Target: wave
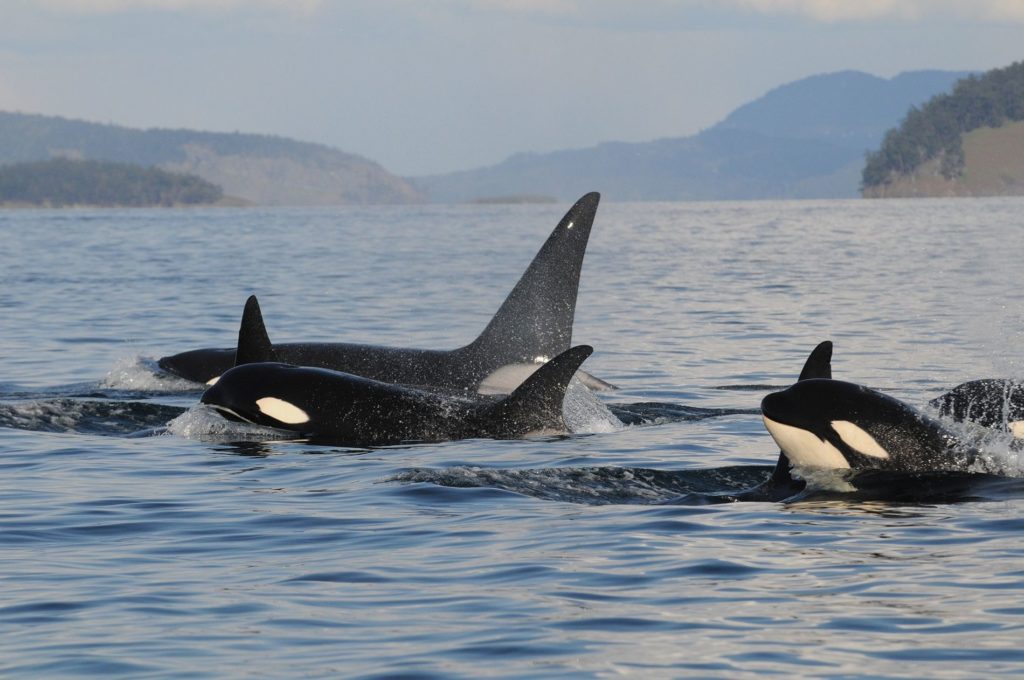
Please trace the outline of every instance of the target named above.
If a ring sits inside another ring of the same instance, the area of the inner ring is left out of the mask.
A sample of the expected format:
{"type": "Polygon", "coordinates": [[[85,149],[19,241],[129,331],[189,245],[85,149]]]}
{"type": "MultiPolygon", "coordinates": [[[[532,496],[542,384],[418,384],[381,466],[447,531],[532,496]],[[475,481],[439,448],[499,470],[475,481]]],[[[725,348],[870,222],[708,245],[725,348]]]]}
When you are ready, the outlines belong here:
{"type": "Polygon", "coordinates": [[[1024,498],[1024,478],[975,471],[898,473],[875,470],[860,471],[842,470],[819,471],[806,477],[807,487],[800,491],[773,490],[766,486],[774,466],[730,466],[672,471],[608,466],[604,467],[560,467],[537,469],[502,469],[471,467],[456,467],[440,469],[414,468],[393,476],[386,481],[407,484],[426,484],[458,488],[491,488],[549,501],[594,505],[623,504],[700,505],[748,501],[797,503],[829,501],[881,501],[891,503],[927,504],[1024,498]]]}
{"type": "Polygon", "coordinates": [[[760,415],[760,409],[705,408],[665,402],[636,402],[632,403],[616,403],[608,404],[607,408],[620,422],[626,425],[654,425],[677,422],[695,421],[732,415],[760,415]]]}
{"type": "Polygon", "coordinates": [[[706,495],[710,499],[716,494],[742,491],[768,481],[773,466],[737,466],[693,470],[663,471],[654,469],[614,467],[560,467],[536,469],[500,469],[462,466],[442,469],[414,468],[391,477],[388,481],[404,483],[423,483],[449,487],[474,488],[494,488],[545,500],[593,505],[614,504],[654,504],[668,502],[688,494],[706,495]]]}
{"type": "Polygon", "coordinates": [[[182,413],[185,408],[149,402],[59,398],[10,403],[0,403],[0,427],[43,432],[63,432],[113,436],[152,434],[160,432],[167,423],[182,413]]]}

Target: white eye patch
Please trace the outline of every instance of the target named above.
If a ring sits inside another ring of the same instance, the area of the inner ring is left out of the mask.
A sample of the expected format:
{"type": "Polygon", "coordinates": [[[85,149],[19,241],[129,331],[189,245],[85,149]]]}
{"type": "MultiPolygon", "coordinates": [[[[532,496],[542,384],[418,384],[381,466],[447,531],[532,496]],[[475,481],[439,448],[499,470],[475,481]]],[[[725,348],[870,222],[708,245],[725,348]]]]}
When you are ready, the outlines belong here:
{"type": "Polygon", "coordinates": [[[1009,428],[1011,432],[1015,438],[1024,438],[1024,421],[1013,421],[1008,423],[1009,428]]]}
{"type": "Polygon", "coordinates": [[[205,384],[208,386],[213,386],[219,381],[220,377],[221,376],[216,376],[208,380],[205,384]]]}
{"type": "Polygon", "coordinates": [[[834,469],[847,469],[851,466],[841,452],[830,443],[821,439],[810,431],[776,422],[767,417],[762,417],[767,429],[779,447],[795,466],[834,469]]]}
{"type": "Polygon", "coordinates": [[[273,397],[263,397],[255,402],[260,411],[265,415],[280,422],[288,424],[300,424],[309,422],[310,418],[306,412],[294,405],[286,401],[273,397]]]}
{"type": "Polygon", "coordinates": [[[867,456],[883,459],[891,458],[889,453],[868,433],[854,423],[847,421],[832,421],[831,426],[844,442],[857,452],[867,456]]]}

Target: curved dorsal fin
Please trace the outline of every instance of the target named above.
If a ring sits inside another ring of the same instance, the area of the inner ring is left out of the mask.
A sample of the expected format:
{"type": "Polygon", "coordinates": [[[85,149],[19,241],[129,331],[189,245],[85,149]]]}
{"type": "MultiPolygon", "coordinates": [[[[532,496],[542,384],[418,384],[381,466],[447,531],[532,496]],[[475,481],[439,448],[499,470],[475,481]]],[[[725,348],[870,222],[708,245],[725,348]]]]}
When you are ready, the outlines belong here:
{"type": "Polygon", "coordinates": [[[833,350],[833,345],[831,341],[824,341],[817,345],[808,357],[798,378],[798,381],[813,379],[832,379],[831,362],[833,350]]]}
{"type": "Polygon", "coordinates": [[[581,267],[600,197],[600,193],[592,192],[579,199],[563,217],[482,333],[466,349],[472,351],[483,369],[514,363],[532,363],[539,357],[550,358],[568,349],[570,345],[581,267]]]}
{"type": "Polygon", "coordinates": [[[274,361],[276,357],[263,320],[259,304],[255,295],[251,295],[246,301],[240,325],[235,356],[235,365],[274,361]]]}
{"type": "Polygon", "coordinates": [[[581,345],[566,350],[539,368],[507,397],[488,409],[487,417],[493,420],[492,427],[498,436],[520,436],[529,432],[546,428],[564,428],[563,403],[569,383],[582,363],[593,353],[593,347],[581,345]]]}

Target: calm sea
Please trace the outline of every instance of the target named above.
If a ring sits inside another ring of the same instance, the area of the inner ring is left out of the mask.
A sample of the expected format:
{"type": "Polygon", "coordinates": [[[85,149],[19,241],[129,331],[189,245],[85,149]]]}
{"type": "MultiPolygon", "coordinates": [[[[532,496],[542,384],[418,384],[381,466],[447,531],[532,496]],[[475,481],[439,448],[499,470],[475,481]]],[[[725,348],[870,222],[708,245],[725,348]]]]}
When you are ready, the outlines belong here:
{"type": "Polygon", "coordinates": [[[694,419],[670,413],[645,425],[590,428],[568,437],[507,441],[473,441],[365,450],[199,436],[198,393],[153,374],[153,358],[191,348],[232,344],[245,297],[258,293],[272,338],[281,341],[338,340],[449,349],[469,341],[483,328],[567,206],[436,206],[326,209],[0,211],[0,677],[180,678],[315,677],[983,677],[1024,675],[1024,491],[961,502],[914,504],[831,496],[792,503],[665,504],[681,492],[761,476],[778,454],[755,411],[764,393],[792,382],[809,351],[822,339],[835,341],[834,376],[871,385],[918,405],[967,378],[1022,376],[1024,199],[615,204],[601,205],[583,270],[574,339],[597,348],[585,369],[622,387],[605,403],[653,402],[705,409],[717,417],[694,419]]]}

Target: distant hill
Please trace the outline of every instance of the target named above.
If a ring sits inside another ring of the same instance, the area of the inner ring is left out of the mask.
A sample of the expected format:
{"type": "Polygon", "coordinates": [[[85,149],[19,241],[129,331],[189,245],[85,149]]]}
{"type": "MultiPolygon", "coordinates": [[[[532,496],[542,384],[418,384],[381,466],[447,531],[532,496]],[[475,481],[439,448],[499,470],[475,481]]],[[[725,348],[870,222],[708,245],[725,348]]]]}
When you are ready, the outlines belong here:
{"type": "Polygon", "coordinates": [[[611,200],[697,200],[771,198],[857,197],[865,152],[879,144],[886,130],[893,126],[908,108],[952,87],[966,72],[918,71],[884,79],[854,70],[805,78],[779,87],[734,111],[721,122],[697,135],[638,143],[609,142],[588,148],[539,154],[517,154],[494,166],[448,174],[414,178],[412,182],[434,202],[464,202],[487,196],[511,194],[551,195],[567,201],[589,190],[600,189],[611,200]]]}
{"type": "Polygon", "coordinates": [[[0,205],[63,207],[72,206],[169,206],[212,204],[222,200],[223,194],[220,188],[196,176],[169,172],[157,168],[105,161],[78,160],[59,158],[46,161],[32,161],[0,166],[0,205]]]}
{"type": "Polygon", "coordinates": [[[868,156],[862,176],[865,197],[940,196],[947,195],[1024,195],[1024,61],[959,81],[951,93],[938,95],[919,108],[912,108],[898,127],[887,132],[879,149],[868,156]]]}
{"type": "Polygon", "coordinates": [[[222,188],[226,195],[261,205],[301,205],[405,203],[421,200],[420,194],[407,182],[389,173],[372,161],[325,146],[264,135],[155,129],[141,130],[40,115],[0,112],[0,164],[46,160],[57,157],[106,161],[156,167],[168,171],[193,174],[222,188]]]}
{"type": "Polygon", "coordinates": [[[47,161],[32,161],[0,166],[0,206],[44,206],[58,208],[73,206],[187,206],[216,204],[224,197],[219,187],[195,175],[186,175],[150,167],[105,161],[81,161],[60,158],[47,161]]]}

